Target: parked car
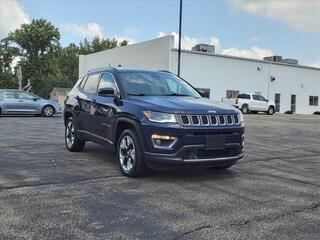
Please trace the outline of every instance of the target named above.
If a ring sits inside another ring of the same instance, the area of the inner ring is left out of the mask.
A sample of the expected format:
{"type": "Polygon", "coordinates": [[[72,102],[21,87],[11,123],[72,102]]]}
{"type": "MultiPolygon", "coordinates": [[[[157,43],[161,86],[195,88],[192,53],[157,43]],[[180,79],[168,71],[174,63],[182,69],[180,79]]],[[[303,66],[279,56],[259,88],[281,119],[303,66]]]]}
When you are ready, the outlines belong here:
{"type": "Polygon", "coordinates": [[[228,168],[244,156],[244,120],[240,111],[234,107],[219,103],[214,103],[208,99],[202,97],[196,89],[185,81],[171,73],[160,71],[149,71],[107,68],[90,71],[79,79],[67,97],[64,114],[65,128],[65,139],[66,147],[69,151],[76,152],[82,151],[87,141],[92,141],[103,145],[115,150],[119,161],[120,168],[124,175],[134,177],[142,175],[147,168],[162,168],[186,166],[192,166],[228,168]]]}
{"type": "Polygon", "coordinates": [[[61,113],[61,108],[56,102],[44,99],[29,92],[22,91],[11,89],[0,89],[0,115],[8,115],[6,114],[15,115],[40,115],[46,117],[50,117],[56,114],[61,113]]]}
{"type": "Polygon", "coordinates": [[[274,114],[275,112],[275,103],[264,98],[262,95],[249,93],[250,94],[240,94],[235,98],[223,98],[223,102],[227,104],[231,105],[241,110],[244,115],[250,111],[255,113],[260,112],[265,112],[270,115],[274,114]]]}

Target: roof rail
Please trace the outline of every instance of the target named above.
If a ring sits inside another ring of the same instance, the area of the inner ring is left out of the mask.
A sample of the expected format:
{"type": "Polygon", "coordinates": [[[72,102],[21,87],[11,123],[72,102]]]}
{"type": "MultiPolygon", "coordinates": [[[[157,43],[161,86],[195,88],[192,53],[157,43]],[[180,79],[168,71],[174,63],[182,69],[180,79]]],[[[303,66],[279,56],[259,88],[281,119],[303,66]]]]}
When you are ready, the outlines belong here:
{"type": "Polygon", "coordinates": [[[95,72],[98,71],[102,70],[111,69],[116,70],[116,68],[112,67],[100,67],[98,68],[94,68],[87,71],[87,73],[95,72]]]}

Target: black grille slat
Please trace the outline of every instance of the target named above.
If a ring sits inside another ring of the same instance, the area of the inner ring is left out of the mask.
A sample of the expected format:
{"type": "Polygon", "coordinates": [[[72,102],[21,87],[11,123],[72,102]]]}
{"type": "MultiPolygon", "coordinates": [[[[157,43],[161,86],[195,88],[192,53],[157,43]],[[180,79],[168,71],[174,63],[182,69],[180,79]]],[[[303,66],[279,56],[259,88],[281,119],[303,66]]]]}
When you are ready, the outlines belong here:
{"type": "Polygon", "coordinates": [[[182,115],[180,116],[182,123],[182,124],[187,125],[191,124],[190,123],[188,116],[184,115],[182,115]]]}
{"type": "Polygon", "coordinates": [[[229,115],[227,117],[227,123],[228,125],[232,125],[233,122],[232,117],[233,116],[229,115]]]}
{"type": "Polygon", "coordinates": [[[206,116],[201,116],[201,120],[203,125],[208,125],[209,123],[208,117],[206,116]]]}
{"type": "Polygon", "coordinates": [[[223,115],[219,115],[218,119],[219,117],[219,124],[221,125],[225,125],[226,124],[225,121],[225,117],[223,115]]]}
{"type": "Polygon", "coordinates": [[[216,116],[210,116],[212,126],[213,125],[217,125],[217,120],[216,116]]]}
{"type": "Polygon", "coordinates": [[[194,125],[200,125],[200,122],[198,116],[192,115],[191,118],[193,126],[194,125]]]}

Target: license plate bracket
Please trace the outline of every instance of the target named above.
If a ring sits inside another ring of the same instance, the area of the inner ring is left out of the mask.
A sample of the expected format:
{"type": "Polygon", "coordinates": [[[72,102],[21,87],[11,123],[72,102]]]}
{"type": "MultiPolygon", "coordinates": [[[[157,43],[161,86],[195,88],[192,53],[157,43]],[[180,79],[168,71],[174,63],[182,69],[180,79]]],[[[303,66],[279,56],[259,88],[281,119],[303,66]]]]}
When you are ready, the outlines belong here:
{"type": "Polygon", "coordinates": [[[225,149],[226,145],[225,140],[225,136],[221,135],[209,135],[207,136],[206,137],[206,142],[205,146],[206,150],[212,150],[225,149]]]}

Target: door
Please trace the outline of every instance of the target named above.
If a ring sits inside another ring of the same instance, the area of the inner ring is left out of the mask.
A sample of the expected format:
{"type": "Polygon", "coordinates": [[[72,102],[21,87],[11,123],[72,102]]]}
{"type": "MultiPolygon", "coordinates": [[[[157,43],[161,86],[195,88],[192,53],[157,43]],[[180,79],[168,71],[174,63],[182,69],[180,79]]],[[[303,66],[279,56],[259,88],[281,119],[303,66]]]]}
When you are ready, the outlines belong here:
{"type": "Polygon", "coordinates": [[[78,127],[79,131],[81,131],[86,134],[92,135],[90,130],[92,126],[90,126],[94,123],[92,122],[93,118],[92,117],[94,113],[95,97],[96,97],[97,87],[99,82],[100,74],[91,74],[93,75],[89,75],[85,82],[83,86],[83,89],[80,89],[78,96],[76,96],[79,105],[80,111],[78,118],[78,127]]]}
{"type": "Polygon", "coordinates": [[[20,113],[19,108],[16,96],[15,91],[4,91],[0,92],[0,99],[1,113],[4,114],[11,114],[20,113]]]}
{"type": "Polygon", "coordinates": [[[290,110],[293,112],[296,112],[296,95],[291,95],[291,106],[290,110]]]}
{"type": "Polygon", "coordinates": [[[249,109],[255,111],[267,111],[268,105],[267,101],[263,96],[259,95],[252,95],[253,100],[252,103],[253,103],[251,107],[249,105],[249,109]]]}
{"type": "Polygon", "coordinates": [[[110,143],[112,142],[112,135],[114,126],[115,118],[117,111],[117,101],[114,97],[119,94],[119,91],[114,77],[112,73],[106,72],[102,74],[99,84],[98,90],[102,88],[109,87],[114,89],[114,96],[107,97],[97,96],[95,98],[96,102],[94,106],[93,124],[91,126],[91,132],[96,135],[110,143]]]}
{"type": "Polygon", "coordinates": [[[24,114],[40,114],[42,109],[40,108],[42,107],[38,102],[40,98],[39,98],[34,95],[27,92],[16,92],[16,95],[19,106],[21,110],[24,114]]]}
{"type": "Polygon", "coordinates": [[[280,96],[282,96],[278,93],[276,93],[275,96],[275,110],[276,112],[280,112],[280,96]]]}

